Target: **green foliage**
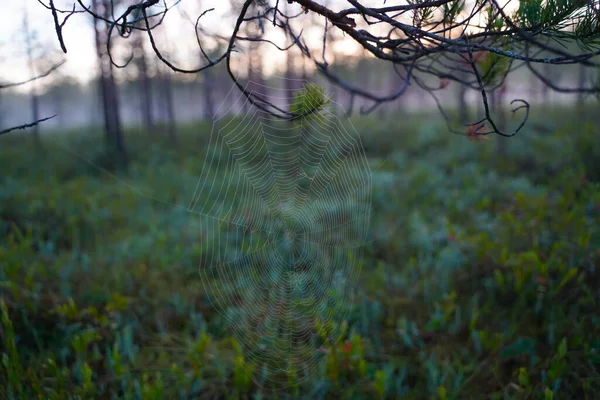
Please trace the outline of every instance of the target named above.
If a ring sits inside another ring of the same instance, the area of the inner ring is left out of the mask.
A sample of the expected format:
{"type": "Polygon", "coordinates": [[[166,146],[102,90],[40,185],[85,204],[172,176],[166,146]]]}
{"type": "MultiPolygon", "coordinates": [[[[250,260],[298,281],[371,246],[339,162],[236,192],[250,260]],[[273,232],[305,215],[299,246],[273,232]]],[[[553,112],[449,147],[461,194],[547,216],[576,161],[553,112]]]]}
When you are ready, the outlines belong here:
{"type": "Polygon", "coordinates": [[[515,23],[524,28],[534,28],[545,35],[563,40],[568,39],[573,39],[584,48],[589,50],[591,46],[599,45],[598,39],[600,32],[598,13],[588,6],[588,2],[581,0],[523,0],[519,2],[519,6],[512,18],[515,23]]]}
{"type": "Polygon", "coordinates": [[[499,54],[490,52],[485,55],[479,63],[478,67],[482,80],[485,85],[496,85],[501,82],[504,77],[509,71],[511,67],[513,59],[499,54]]]}
{"type": "Polygon", "coordinates": [[[486,8],[486,19],[487,25],[489,30],[500,30],[502,29],[504,25],[504,21],[502,17],[498,16],[497,11],[495,8],[490,5],[486,8]]]}
{"type": "Polygon", "coordinates": [[[2,328],[3,343],[2,362],[2,370],[3,378],[7,379],[5,380],[6,395],[10,397],[22,394],[23,390],[21,379],[23,372],[20,362],[15,340],[15,334],[13,325],[9,315],[8,310],[4,301],[0,300],[0,305],[2,328]]]}
{"type": "Polygon", "coordinates": [[[307,117],[320,111],[331,102],[326,96],[323,87],[309,83],[304,85],[303,89],[295,93],[294,97],[290,105],[290,112],[295,115],[303,117],[307,117]]]}
{"type": "MultiPolygon", "coordinates": [[[[475,143],[450,135],[430,120],[407,118],[400,133],[396,121],[356,120],[354,125],[362,136],[373,174],[373,220],[358,287],[354,290],[345,322],[314,321],[314,331],[318,336],[313,350],[323,361],[307,380],[298,366],[260,381],[261,366],[252,364],[239,343],[233,341],[233,328],[211,307],[196,265],[204,250],[197,244],[204,233],[187,213],[160,201],[187,205],[190,187],[195,187],[206,149],[197,150],[198,135],[180,136],[180,149],[158,146],[144,149],[145,137],[129,136],[134,149],[130,175],[117,182],[111,175],[78,170],[77,164],[48,143],[49,154],[57,154],[42,163],[23,150],[25,143],[9,141],[0,154],[0,163],[12,172],[0,177],[0,288],[1,294],[0,397],[8,399],[65,399],[266,398],[447,399],[594,398],[600,389],[596,376],[600,367],[600,319],[597,315],[600,259],[600,185],[598,181],[596,120],[572,129],[573,121],[554,111],[541,121],[554,127],[552,133],[537,134],[530,129],[507,142],[506,155],[499,159],[491,142],[475,143]]],[[[94,140],[79,149],[94,148],[94,140]]]]}
{"type": "Polygon", "coordinates": [[[442,20],[445,24],[449,25],[453,24],[456,19],[461,13],[464,9],[465,5],[465,0],[455,0],[444,4],[442,8],[443,10],[443,16],[442,20]]]}

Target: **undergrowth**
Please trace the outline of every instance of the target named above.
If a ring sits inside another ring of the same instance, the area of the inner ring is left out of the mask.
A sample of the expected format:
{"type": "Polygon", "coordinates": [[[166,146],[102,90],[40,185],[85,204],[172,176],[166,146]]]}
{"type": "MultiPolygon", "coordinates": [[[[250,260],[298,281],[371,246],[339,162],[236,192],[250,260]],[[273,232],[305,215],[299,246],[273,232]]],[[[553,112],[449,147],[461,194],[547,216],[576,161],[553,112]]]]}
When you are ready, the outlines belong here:
{"type": "MultiPolygon", "coordinates": [[[[201,234],[185,209],[196,184],[208,146],[208,126],[183,128],[176,148],[161,138],[146,139],[140,132],[127,135],[133,161],[127,173],[107,172],[109,161],[101,154],[102,138],[90,131],[45,137],[46,154],[37,156],[26,139],[10,137],[0,141],[0,255],[1,331],[0,396],[7,399],[325,398],[388,399],[538,399],[594,398],[600,391],[600,318],[598,310],[600,274],[600,141],[593,121],[574,125],[551,120],[550,131],[525,130],[514,138],[475,142],[446,133],[441,124],[414,117],[401,126],[393,120],[356,119],[373,171],[373,217],[360,279],[341,341],[313,351],[324,353],[322,365],[309,381],[299,381],[294,371],[288,371],[286,390],[260,381],[232,336],[232,327],[209,303],[198,273],[201,234]],[[508,140],[506,154],[499,158],[494,141],[508,140]]],[[[325,334],[342,326],[315,326],[315,333],[325,334]]]]}

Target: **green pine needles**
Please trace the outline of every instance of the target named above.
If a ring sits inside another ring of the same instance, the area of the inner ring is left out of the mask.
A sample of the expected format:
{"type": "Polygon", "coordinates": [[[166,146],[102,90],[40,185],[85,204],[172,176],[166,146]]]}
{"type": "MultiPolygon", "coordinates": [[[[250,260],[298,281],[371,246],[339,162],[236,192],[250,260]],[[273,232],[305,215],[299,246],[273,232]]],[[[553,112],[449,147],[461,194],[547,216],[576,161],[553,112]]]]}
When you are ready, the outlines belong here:
{"type": "Polygon", "coordinates": [[[316,114],[323,110],[330,102],[330,101],[325,94],[324,88],[311,83],[308,83],[304,85],[303,89],[295,93],[293,100],[290,105],[290,113],[294,114],[294,119],[303,118],[307,117],[310,115],[316,114]]]}

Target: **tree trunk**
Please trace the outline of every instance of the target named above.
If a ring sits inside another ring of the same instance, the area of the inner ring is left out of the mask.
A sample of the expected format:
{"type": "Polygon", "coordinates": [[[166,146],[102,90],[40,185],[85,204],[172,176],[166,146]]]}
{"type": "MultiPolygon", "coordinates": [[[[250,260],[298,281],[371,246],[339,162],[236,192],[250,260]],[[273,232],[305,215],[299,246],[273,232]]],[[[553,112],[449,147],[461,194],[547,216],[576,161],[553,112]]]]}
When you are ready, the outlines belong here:
{"type": "Polygon", "coordinates": [[[301,65],[302,77],[303,81],[302,84],[304,84],[308,82],[308,76],[307,72],[305,59],[303,54],[301,54],[300,61],[301,65]]]}
{"type": "MultiPolygon", "coordinates": [[[[494,105],[496,113],[498,120],[498,125],[497,125],[500,130],[505,131],[506,127],[506,114],[504,106],[504,100],[506,89],[506,82],[497,90],[493,92],[494,101],[494,105]]],[[[506,147],[507,143],[506,138],[498,135],[497,150],[499,156],[506,156],[506,147]]]]}
{"type": "MultiPolygon", "coordinates": [[[[386,76],[382,73],[377,80],[377,83],[378,89],[382,91],[382,94],[386,92],[386,76]]],[[[384,102],[383,104],[379,105],[378,109],[378,113],[380,118],[383,119],[385,118],[387,113],[389,104],[388,102],[384,102]]],[[[391,86],[392,90],[387,90],[388,92],[392,92],[395,91],[395,87],[391,86]]]]}
{"type": "Polygon", "coordinates": [[[539,98],[538,85],[539,81],[533,73],[528,73],[527,77],[528,77],[530,83],[529,86],[529,95],[531,99],[535,99],[536,102],[539,102],[539,98]]]}
{"type": "MultiPolygon", "coordinates": [[[[392,108],[387,110],[390,111],[395,115],[404,115],[407,113],[406,104],[411,101],[409,100],[413,94],[409,86],[404,93],[392,103],[390,108],[392,108]]],[[[391,68],[391,77],[387,80],[389,87],[393,88],[394,91],[397,91],[404,83],[404,78],[398,74],[395,68],[391,68]]]]}
{"type": "MultiPolygon", "coordinates": [[[[584,117],[585,113],[585,95],[583,92],[579,92],[577,98],[577,112],[580,118],[584,117]]],[[[583,64],[579,66],[578,77],[578,87],[583,88],[586,83],[586,72],[587,72],[586,68],[583,64]]]]}
{"type": "MultiPolygon", "coordinates": [[[[105,134],[108,152],[116,157],[117,165],[119,168],[126,169],[128,162],[128,157],[124,142],[121,126],[119,103],[117,88],[113,73],[113,67],[105,51],[105,47],[107,42],[107,30],[102,21],[94,19],[96,49],[100,67],[100,77],[99,82],[103,108],[105,134]]],[[[102,4],[102,12],[97,12],[109,19],[110,15],[110,8],[104,1],[102,4]]],[[[95,10],[98,10],[98,0],[92,0],[92,5],[95,10]]]]}
{"type": "MultiPolygon", "coordinates": [[[[33,121],[37,121],[40,119],[39,106],[39,98],[37,94],[34,89],[34,91],[31,97],[31,105],[32,117],[33,121]]],[[[39,124],[33,127],[33,134],[37,149],[42,151],[43,147],[41,141],[39,128],[39,124]]]]}
{"type": "Polygon", "coordinates": [[[203,89],[205,112],[205,118],[213,124],[217,119],[215,114],[214,97],[215,86],[214,81],[214,73],[211,68],[209,68],[203,71],[203,76],[204,82],[203,89]]]}
{"type": "MultiPolygon", "coordinates": [[[[253,64],[253,58],[250,54],[253,52],[253,48],[252,43],[249,43],[249,53],[246,58],[247,60],[247,78],[248,82],[246,88],[248,92],[252,93],[254,88],[255,84],[253,80],[254,79],[253,64]]],[[[243,102],[241,106],[241,113],[245,114],[249,113],[252,108],[252,104],[251,104],[249,99],[247,99],[245,95],[241,95],[239,99],[243,102]]]]}
{"type": "Polygon", "coordinates": [[[109,73],[107,91],[108,91],[109,103],[111,106],[110,111],[111,109],[110,115],[112,120],[114,147],[116,151],[118,160],[122,167],[126,166],[127,162],[125,149],[123,141],[123,137],[119,102],[118,90],[114,76],[112,66],[111,64],[108,71],[109,73]]]}
{"type": "Polygon", "coordinates": [[[354,94],[349,94],[348,101],[348,106],[346,111],[345,116],[349,118],[352,114],[354,109],[355,98],[354,94]]]}
{"type": "MultiPolygon", "coordinates": [[[[461,124],[465,124],[469,122],[469,113],[467,101],[466,97],[467,95],[467,91],[468,87],[460,82],[456,82],[457,90],[458,117],[461,124]]],[[[460,76],[463,80],[467,78],[467,74],[463,71],[459,72],[460,76]]]]}
{"type": "MultiPolygon", "coordinates": [[[[295,51],[297,46],[294,46],[287,51],[286,52],[286,67],[284,75],[284,79],[285,89],[287,100],[287,110],[289,110],[294,98],[295,92],[299,89],[296,80],[297,76],[294,63],[296,56],[295,51]]],[[[289,16],[288,6],[287,1],[284,5],[284,13],[289,16]]],[[[291,41],[294,39],[289,35],[286,37],[291,41]]]]}
{"type": "MultiPolygon", "coordinates": [[[[26,11],[23,22],[26,39],[26,46],[28,65],[31,76],[36,76],[36,71],[33,53],[34,50],[31,35],[32,37],[32,32],[30,31],[28,15],[26,11]]],[[[32,120],[37,122],[40,118],[39,107],[39,100],[37,92],[36,82],[34,80],[31,84],[31,99],[30,104],[31,108],[32,120]]],[[[40,134],[39,123],[32,127],[32,131],[34,140],[37,149],[41,151],[42,149],[40,134]]]]}
{"type": "Polygon", "coordinates": [[[140,104],[143,126],[147,133],[152,134],[154,129],[154,124],[152,110],[153,99],[152,92],[152,87],[150,79],[148,75],[148,68],[144,46],[142,32],[136,33],[134,44],[135,48],[140,49],[140,55],[138,56],[137,63],[139,74],[138,80],[140,85],[140,91],[141,99],[140,104]]]}
{"type": "Polygon", "coordinates": [[[54,107],[58,125],[61,126],[65,123],[63,112],[64,107],[63,100],[63,94],[61,86],[56,86],[51,92],[51,96],[54,107]]]}
{"type": "MultiPolygon", "coordinates": [[[[249,78],[248,91],[256,96],[252,97],[258,106],[266,106],[267,98],[268,94],[267,89],[264,84],[264,79],[262,69],[262,56],[258,51],[254,43],[250,43],[250,49],[248,69],[249,78]]],[[[266,115],[265,111],[259,108],[255,106],[250,106],[250,109],[256,107],[256,114],[260,119],[266,115]]]]}
{"type": "Polygon", "coordinates": [[[335,84],[331,83],[330,84],[330,90],[331,96],[330,94],[332,101],[333,111],[335,115],[339,115],[340,105],[339,101],[340,101],[339,89],[335,84]]]}
{"type": "Polygon", "coordinates": [[[174,144],[176,141],[176,118],[174,104],[172,82],[171,78],[168,72],[163,73],[162,79],[162,83],[163,97],[165,102],[165,106],[167,122],[167,132],[169,137],[174,144]]]}
{"type": "MultiPolygon", "coordinates": [[[[261,119],[267,115],[263,108],[268,108],[268,90],[266,87],[263,72],[263,61],[259,46],[259,42],[251,41],[248,44],[248,82],[247,89],[249,93],[253,93],[252,99],[255,104],[249,104],[249,112],[254,112],[254,116],[261,119]]],[[[255,22],[251,24],[247,24],[246,30],[247,36],[255,36],[260,34],[260,26],[255,22]]],[[[251,12],[258,12],[257,6],[252,4],[251,12]]]]}
{"type": "Polygon", "coordinates": [[[293,52],[294,46],[286,52],[286,68],[284,77],[285,89],[287,97],[288,102],[287,106],[289,111],[289,109],[293,101],[294,94],[296,89],[294,78],[295,76],[293,58],[293,52]]]}
{"type": "Polygon", "coordinates": [[[458,94],[459,114],[459,118],[461,123],[467,123],[469,119],[467,102],[466,101],[466,97],[467,89],[466,85],[460,84],[459,85],[458,94]]]}
{"type": "MultiPolygon", "coordinates": [[[[546,107],[550,106],[549,105],[549,88],[546,84],[542,84],[542,90],[541,92],[543,105],[546,107]]],[[[547,79],[552,80],[550,67],[549,64],[543,64],[543,69],[542,73],[545,78],[547,79]]]]}

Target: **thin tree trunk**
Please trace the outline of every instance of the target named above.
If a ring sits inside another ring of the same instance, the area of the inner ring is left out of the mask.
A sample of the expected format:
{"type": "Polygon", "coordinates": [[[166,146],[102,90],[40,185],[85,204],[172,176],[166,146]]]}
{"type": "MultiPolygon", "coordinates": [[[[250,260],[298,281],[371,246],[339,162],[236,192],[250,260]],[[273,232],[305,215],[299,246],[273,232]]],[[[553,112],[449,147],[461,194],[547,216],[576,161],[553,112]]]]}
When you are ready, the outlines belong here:
{"type": "MultiPolygon", "coordinates": [[[[294,63],[296,56],[295,52],[296,48],[295,46],[286,51],[286,66],[284,78],[285,88],[286,93],[288,102],[287,106],[288,110],[292,104],[294,97],[295,92],[299,89],[296,80],[297,76],[294,63]]],[[[288,16],[288,6],[287,1],[284,5],[284,13],[288,16]]],[[[292,37],[288,35],[288,38],[291,42],[292,37]]]]}
{"type": "Polygon", "coordinates": [[[161,65],[161,61],[157,60],[157,69],[159,72],[159,81],[161,93],[161,96],[164,102],[164,116],[166,121],[167,133],[172,142],[176,143],[176,119],[173,96],[172,81],[168,71],[165,72],[163,66],[161,65]]]}
{"type": "MultiPolygon", "coordinates": [[[[468,87],[460,82],[456,82],[457,88],[458,117],[461,124],[465,124],[469,122],[469,111],[466,96],[467,98],[467,91],[468,87]]],[[[466,72],[459,72],[461,78],[464,79],[467,77],[466,72]]]]}
{"type": "Polygon", "coordinates": [[[120,104],[118,93],[118,89],[116,83],[113,72],[112,65],[110,65],[109,69],[108,86],[107,86],[109,98],[109,103],[111,107],[110,116],[111,114],[114,137],[114,146],[116,150],[118,159],[122,167],[126,166],[127,162],[125,149],[122,137],[123,137],[120,110],[119,104],[120,104]]]}
{"type": "MultiPolygon", "coordinates": [[[[248,56],[247,58],[246,56],[247,62],[246,61],[247,71],[247,77],[248,83],[246,87],[248,89],[252,88],[252,79],[253,75],[252,70],[252,58],[248,56]]],[[[251,108],[251,105],[249,99],[242,95],[239,97],[242,102],[240,112],[243,114],[247,114],[251,108]]]]}
{"type": "Polygon", "coordinates": [[[346,117],[350,117],[352,115],[354,108],[355,98],[354,94],[349,94],[348,102],[348,106],[345,115],[346,117]]]}
{"type": "MultiPolygon", "coordinates": [[[[377,85],[379,90],[382,90],[382,93],[386,93],[384,92],[388,91],[390,92],[396,90],[394,89],[391,90],[387,89],[386,91],[386,78],[384,74],[380,74],[379,78],[377,81],[377,85]]],[[[388,107],[389,103],[387,102],[382,103],[384,104],[379,105],[378,113],[380,118],[385,118],[388,110],[388,107]]],[[[391,86],[392,89],[395,86],[391,86]]]]}
{"type": "MultiPolygon", "coordinates": [[[[248,82],[246,87],[248,92],[252,93],[254,89],[255,85],[254,78],[254,70],[252,53],[254,49],[253,43],[249,41],[248,45],[249,49],[247,57],[247,78],[248,82]]],[[[245,114],[249,113],[252,108],[252,105],[249,100],[243,94],[240,98],[242,102],[242,106],[241,113],[245,114]]],[[[248,36],[251,36],[249,29],[247,27],[247,31],[248,36]]]]}
{"type": "Polygon", "coordinates": [[[302,74],[303,84],[307,82],[308,82],[308,76],[307,72],[305,59],[303,54],[301,54],[300,61],[302,68],[301,67],[302,74]]]}
{"type": "MultiPolygon", "coordinates": [[[[542,97],[542,101],[544,106],[547,107],[549,106],[549,88],[547,85],[543,84],[541,93],[542,97]]],[[[552,79],[551,74],[551,72],[549,64],[543,64],[543,76],[547,79],[552,79]]]]}
{"type": "MultiPolygon", "coordinates": [[[[269,95],[268,88],[266,84],[264,75],[263,70],[263,61],[262,54],[258,51],[255,52],[256,62],[256,76],[258,85],[258,92],[261,97],[267,101],[269,95]]],[[[259,115],[264,116],[266,115],[264,111],[259,110],[259,115]]]]}
{"type": "MultiPolygon", "coordinates": [[[[249,92],[256,92],[257,88],[257,79],[254,62],[255,62],[255,58],[252,53],[256,50],[251,42],[249,45],[249,50],[247,67],[248,69],[247,73],[248,77],[248,83],[247,87],[249,92]]],[[[250,104],[248,108],[251,108],[250,104]]]]}
{"type": "Polygon", "coordinates": [[[110,133],[112,129],[110,122],[111,120],[109,114],[109,101],[107,91],[107,82],[105,76],[100,76],[98,81],[102,102],[103,118],[106,143],[107,149],[109,152],[111,149],[111,144],[110,133]]]}
{"type": "MultiPolygon", "coordinates": [[[[96,52],[99,63],[100,70],[98,82],[102,103],[103,118],[105,135],[107,150],[110,151],[111,147],[110,133],[112,129],[110,122],[109,107],[110,109],[107,88],[108,85],[105,74],[105,69],[103,59],[104,58],[103,53],[102,34],[99,22],[93,18],[95,37],[96,52]]],[[[94,9],[98,9],[97,0],[92,0],[92,5],[94,9]]]]}
{"type": "MultiPolygon", "coordinates": [[[[114,77],[111,63],[104,51],[107,41],[107,32],[106,27],[102,26],[103,22],[94,19],[96,49],[100,67],[100,77],[99,82],[102,99],[104,119],[105,134],[107,145],[107,151],[116,157],[118,167],[123,169],[127,167],[128,159],[121,128],[121,123],[119,109],[119,101],[116,83],[114,77]]],[[[102,4],[103,14],[107,19],[110,15],[110,9],[104,1],[102,4]]],[[[92,0],[92,5],[96,10],[98,9],[97,0],[92,0]]]]}
{"type": "Polygon", "coordinates": [[[333,109],[333,111],[335,115],[339,115],[340,105],[339,100],[340,102],[339,89],[335,84],[331,83],[330,86],[333,109]]]}
{"type": "Polygon", "coordinates": [[[286,67],[284,79],[285,83],[285,89],[288,101],[288,110],[290,106],[291,106],[296,88],[294,77],[295,76],[293,58],[293,48],[286,51],[286,67]]]}
{"type": "Polygon", "coordinates": [[[55,113],[57,116],[57,121],[60,126],[64,125],[65,122],[63,112],[64,105],[63,104],[63,94],[61,90],[60,86],[56,86],[51,92],[51,96],[54,107],[55,113]]]}
{"type": "Polygon", "coordinates": [[[148,75],[148,68],[144,46],[142,32],[136,34],[134,46],[142,51],[137,60],[137,64],[139,72],[139,77],[141,100],[140,104],[141,110],[143,126],[147,133],[152,134],[154,129],[154,123],[152,111],[152,87],[150,79],[148,75]]]}
{"type": "Polygon", "coordinates": [[[167,118],[167,128],[168,134],[172,142],[175,143],[176,141],[176,118],[174,105],[173,92],[173,88],[172,81],[170,76],[167,72],[163,77],[163,94],[165,102],[167,118]]]}
{"type": "Polygon", "coordinates": [[[529,94],[530,98],[535,99],[537,103],[538,100],[539,102],[538,83],[539,82],[533,73],[527,74],[530,81],[529,90],[529,94]]]}
{"type": "MultiPolygon", "coordinates": [[[[260,106],[264,106],[264,102],[260,101],[260,99],[266,99],[268,95],[267,90],[264,84],[264,79],[262,71],[262,57],[257,50],[255,45],[251,42],[250,46],[248,70],[249,78],[249,82],[248,86],[249,92],[254,93],[256,97],[255,98],[256,103],[260,106]]],[[[260,118],[265,116],[265,111],[257,107],[256,115],[260,118]]]]}
{"type": "MultiPolygon", "coordinates": [[[[37,121],[40,119],[39,106],[39,98],[37,94],[34,89],[34,91],[31,97],[31,105],[32,117],[33,121],[37,121]]],[[[43,147],[41,141],[39,128],[39,124],[33,127],[33,134],[37,149],[42,151],[43,147]]]]}
{"type": "MultiPolygon", "coordinates": [[[[503,131],[506,129],[506,114],[504,106],[504,100],[506,89],[506,82],[497,90],[493,92],[494,101],[494,105],[496,113],[498,120],[498,128],[503,131]]],[[[507,142],[505,137],[498,136],[497,149],[498,155],[502,156],[506,155],[506,148],[507,142]]]]}
{"type": "MultiPolygon", "coordinates": [[[[583,92],[579,92],[577,99],[577,112],[580,117],[583,117],[585,114],[585,95],[583,92]]],[[[578,77],[578,87],[583,88],[586,83],[586,72],[587,72],[586,68],[583,64],[579,66],[578,77]]]]}
{"type": "MultiPolygon", "coordinates": [[[[392,103],[389,111],[393,110],[393,113],[399,113],[400,115],[407,114],[406,105],[410,100],[410,96],[413,96],[409,86],[403,94],[392,103]]],[[[395,91],[399,89],[404,82],[404,78],[400,76],[397,72],[395,68],[391,68],[391,78],[388,79],[388,85],[395,91]]]]}
{"type": "Polygon", "coordinates": [[[216,121],[214,102],[213,98],[215,89],[214,78],[214,74],[211,68],[209,68],[203,71],[203,77],[204,81],[203,90],[205,110],[205,115],[210,122],[213,123],[216,121]]]}
{"type": "MultiPolygon", "coordinates": [[[[362,83],[358,85],[366,88],[373,88],[373,80],[374,74],[369,70],[368,59],[362,59],[359,63],[356,73],[359,75],[356,77],[357,81],[362,83]]],[[[364,99],[360,96],[354,99],[355,103],[358,99],[358,104],[355,104],[359,110],[364,106],[364,99]]]]}
{"type": "MultiPolygon", "coordinates": [[[[28,65],[31,76],[36,76],[35,63],[33,55],[33,46],[31,38],[32,33],[30,32],[28,12],[25,12],[24,21],[24,27],[26,38],[28,65]]],[[[39,107],[39,101],[35,80],[31,84],[31,99],[30,104],[31,108],[32,120],[37,122],[40,118],[39,107]]],[[[37,149],[42,151],[42,146],[40,134],[39,124],[36,124],[32,129],[33,138],[37,149]]]]}
{"type": "Polygon", "coordinates": [[[468,112],[468,108],[466,100],[467,86],[462,84],[458,84],[459,87],[458,92],[459,115],[460,123],[467,123],[469,118],[468,112]]]}
{"type": "MultiPolygon", "coordinates": [[[[266,116],[266,112],[259,107],[265,108],[268,101],[268,90],[266,87],[263,72],[263,61],[258,42],[248,42],[248,81],[248,91],[254,94],[253,98],[255,105],[250,105],[249,111],[254,107],[256,108],[255,112],[255,116],[261,119],[266,116]]],[[[254,23],[255,24],[247,24],[247,34],[250,36],[255,36],[260,33],[258,24],[254,23]]],[[[257,12],[257,5],[252,5],[252,12],[257,12]]]]}

